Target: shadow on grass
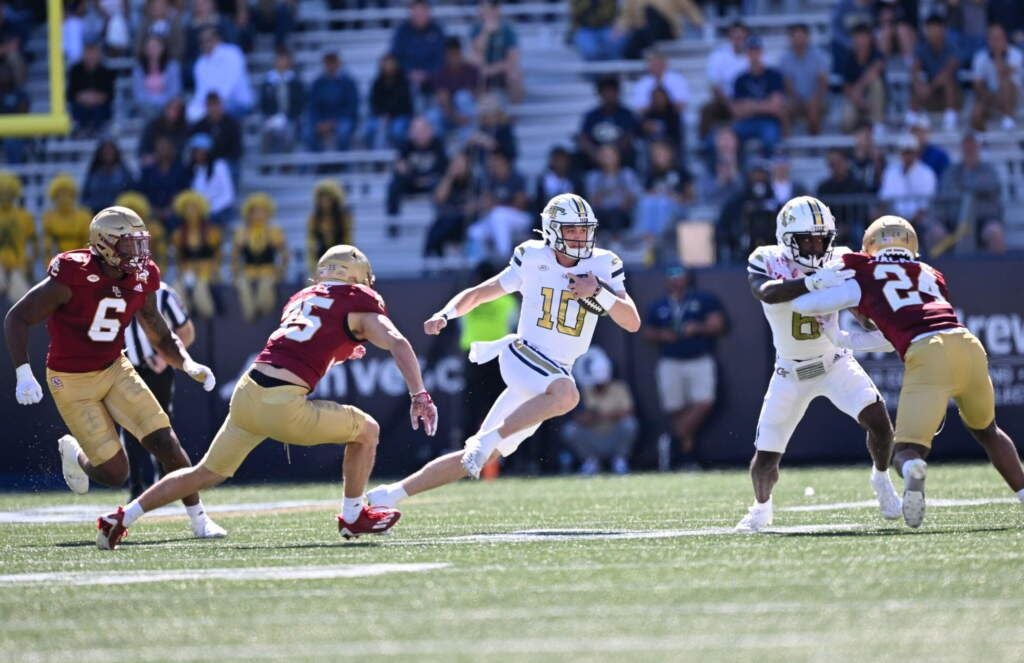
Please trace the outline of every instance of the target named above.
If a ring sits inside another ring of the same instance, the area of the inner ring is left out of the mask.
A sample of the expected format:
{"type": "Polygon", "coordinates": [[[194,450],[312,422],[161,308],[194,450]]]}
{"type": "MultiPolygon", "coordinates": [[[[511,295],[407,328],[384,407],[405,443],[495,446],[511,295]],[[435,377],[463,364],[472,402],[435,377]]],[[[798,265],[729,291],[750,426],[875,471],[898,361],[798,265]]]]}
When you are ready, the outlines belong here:
{"type": "MultiPolygon", "coordinates": [[[[189,541],[201,542],[210,541],[216,541],[213,539],[197,539],[193,537],[178,537],[155,540],[135,541],[126,540],[119,543],[117,548],[159,545],[171,543],[177,543],[189,541]]],[[[60,542],[49,544],[53,547],[66,548],[94,547],[97,546],[95,540],[90,541],[74,541],[60,542]]],[[[40,547],[26,544],[20,547],[40,547]]]]}
{"type": "Polygon", "coordinates": [[[333,548],[337,549],[350,548],[372,548],[379,547],[386,542],[376,541],[337,541],[333,542],[307,543],[285,544],[247,545],[235,545],[227,544],[222,547],[234,550],[265,550],[272,549],[276,550],[285,549],[303,550],[304,549],[318,549],[333,548]]]}

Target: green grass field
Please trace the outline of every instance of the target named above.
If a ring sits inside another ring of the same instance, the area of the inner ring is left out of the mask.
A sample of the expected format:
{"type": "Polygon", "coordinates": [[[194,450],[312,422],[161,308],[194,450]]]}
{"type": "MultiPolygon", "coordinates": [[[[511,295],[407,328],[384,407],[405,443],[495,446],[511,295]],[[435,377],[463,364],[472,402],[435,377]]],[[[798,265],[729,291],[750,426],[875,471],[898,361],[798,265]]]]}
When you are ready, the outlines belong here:
{"type": "MultiPolygon", "coordinates": [[[[183,517],[145,518],[114,554],[96,550],[93,524],[0,524],[0,661],[323,661],[347,659],[499,660],[901,661],[1024,660],[1024,511],[988,465],[934,465],[929,475],[929,498],[954,500],[953,505],[932,505],[920,531],[883,521],[873,507],[841,504],[871,499],[867,464],[863,468],[785,470],[776,494],[775,534],[728,534],[750,499],[746,474],[733,472],[584,479],[500,480],[484,484],[467,482],[406,501],[403,518],[391,537],[346,543],[337,536],[330,504],[305,504],[338,497],[337,485],[220,488],[205,495],[207,507],[290,500],[292,505],[261,513],[223,513],[215,518],[231,531],[226,541],[193,541],[183,517]],[[217,577],[182,577],[188,570],[217,577]]],[[[79,498],[67,493],[0,495],[1,515],[47,514],[46,507],[107,507],[124,498],[120,493],[97,492],[79,498]]]]}

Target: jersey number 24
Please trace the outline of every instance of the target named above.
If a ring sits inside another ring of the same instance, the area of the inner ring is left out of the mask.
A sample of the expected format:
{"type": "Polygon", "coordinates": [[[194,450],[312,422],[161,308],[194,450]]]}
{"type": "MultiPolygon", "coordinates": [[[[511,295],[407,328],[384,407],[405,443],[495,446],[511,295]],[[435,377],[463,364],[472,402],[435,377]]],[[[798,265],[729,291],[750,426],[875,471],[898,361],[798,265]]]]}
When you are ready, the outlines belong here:
{"type": "Polygon", "coordinates": [[[921,293],[931,296],[935,301],[945,301],[934,273],[922,264],[916,286],[903,266],[895,264],[880,264],[875,267],[874,274],[876,280],[887,281],[883,287],[883,293],[889,305],[894,312],[906,306],[923,304],[921,293]]]}

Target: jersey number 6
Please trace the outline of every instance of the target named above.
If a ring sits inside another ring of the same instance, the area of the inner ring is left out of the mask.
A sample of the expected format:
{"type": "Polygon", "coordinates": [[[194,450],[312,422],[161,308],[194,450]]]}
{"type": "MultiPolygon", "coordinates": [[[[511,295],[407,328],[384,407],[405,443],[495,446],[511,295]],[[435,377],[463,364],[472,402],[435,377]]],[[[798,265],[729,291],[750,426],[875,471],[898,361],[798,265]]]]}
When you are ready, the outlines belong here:
{"type": "Polygon", "coordinates": [[[126,301],[119,298],[103,298],[98,304],[96,312],[87,333],[91,340],[97,342],[110,342],[116,339],[121,326],[121,321],[117,318],[106,318],[109,312],[123,313],[126,309],[126,301]]]}
{"type": "MultiPolygon", "coordinates": [[[[557,332],[576,337],[580,337],[585,321],[587,311],[579,305],[574,327],[570,327],[566,323],[567,311],[569,302],[574,298],[572,293],[567,290],[561,290],[557,320],[557,332]]],[[[555,322],[552,318],[552,308],[554,297],[554,289],[542,286],[541,293],[543,298],[542,315],[536,322],[539,327],[550,330],[555,328],[555,322]]]]}

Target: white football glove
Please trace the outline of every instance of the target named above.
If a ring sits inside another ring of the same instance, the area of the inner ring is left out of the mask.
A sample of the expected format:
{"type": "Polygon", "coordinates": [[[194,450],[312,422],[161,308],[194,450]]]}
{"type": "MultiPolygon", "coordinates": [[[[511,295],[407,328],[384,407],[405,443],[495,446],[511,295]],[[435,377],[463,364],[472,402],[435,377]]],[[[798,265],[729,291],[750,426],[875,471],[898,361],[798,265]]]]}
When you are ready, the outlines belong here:
{"type": "Polygon", "coordinates": [[[26,405],[39,403],[43,399],[43,394],[41,386],[33,375],[30,365],[26,363],[16,367],[17,384],[16,387],[16,399],[19,404],[26,405]]]}
{"type": "Polygon", "coordinates": [[[841,270],[834,268],[826,268],[809,275],[804,279],[807,289],[812,292],[838,286],[855,275],[854,270],[841,270]]]}
{"type": "Polygon", "coordinates": [[[215,376],[210,368],[187,357],[182,366],[182,371],[194,380],[202,384],[204,391],[209,392],[213,390],[216,384],[215,376]]]}

